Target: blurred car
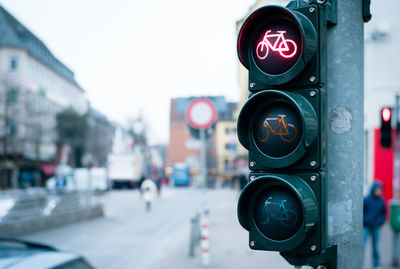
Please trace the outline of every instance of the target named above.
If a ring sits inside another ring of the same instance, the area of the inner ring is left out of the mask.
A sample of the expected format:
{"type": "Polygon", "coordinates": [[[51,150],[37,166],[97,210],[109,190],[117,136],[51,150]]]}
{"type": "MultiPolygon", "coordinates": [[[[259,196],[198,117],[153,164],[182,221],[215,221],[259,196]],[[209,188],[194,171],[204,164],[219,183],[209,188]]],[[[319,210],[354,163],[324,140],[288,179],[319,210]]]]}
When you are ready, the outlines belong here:
{"type": "MultiPolygon", "coordinates": [[[[61,188],[65,191],[69,191],[80,190],[78,191],[87,190],[92,190],[96,192],[101,193],[106,191],[110,189],[110,184],[109,180],[107,176],[107,172],[106,168],[98,167],[89,169],[85,168],[76,168],[71,170],[69,174],[64,174],[65,185],[61,188]]],[[[46,188],[49,190],[54,190],[58,189],[57,184],[57,177],[53,176],[46,181],[46,188]]]]}
{"type": "Polygon", "coordinates": [[[84,168],[74,168],[73,178],[76,185],[77,190],[92,190],[99,193],[104,192],[110,189],[110,185],[109,180],[107,174],[107,169],[103,167],[94,167],[90,169],[84,168]]]}
{"type": "Polygon", "coordinates": [[[89,264],[83,257],[77,254],[60,251],[49,246],[17,239],[4,238],[0,238],[0,268],[17,269],[91,269],[95,268],[89,264]]]}
{"type": "Polygon", "coordinates": [[[189,167],[187,164],[183,163],[175,163],[173,166],[173,170],[172,179],[175,187],[176,186],[189,186],[190,184],[190,172],[189,167]]]}

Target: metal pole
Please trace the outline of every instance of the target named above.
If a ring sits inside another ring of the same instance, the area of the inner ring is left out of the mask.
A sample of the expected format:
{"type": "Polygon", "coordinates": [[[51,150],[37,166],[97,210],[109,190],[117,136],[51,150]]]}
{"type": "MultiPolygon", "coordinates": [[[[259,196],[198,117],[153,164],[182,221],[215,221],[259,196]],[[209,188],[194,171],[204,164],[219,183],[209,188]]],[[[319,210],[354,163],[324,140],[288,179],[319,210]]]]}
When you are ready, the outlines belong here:
{"type": "Polygon", "coordinates": [[[200,129],[201,150],[200,154],[201,160],[201,165],[203,184],[203,216],[201,219],[201,234],[202,242],[201,240],[202,252],[202,260],[203,266],[208,267],[210,264],[210,249],[209,239],[208,216],[209,212],[207,202],[206,192],[207,184],[207,165],[206,161],[207,161],[206,157],[207,151],[207,140],[206,133],[207,129],[200,129]]]}
{"type": "Polygon", "coordinates": [[[395,151],[394,176],[393,180],[394,192],[394,199],[397,200],[399,199],[399,171],[400,165],[399,167],[400,161],[400,156],[399,139],[398,135],[400,130],[398,129],[399,115],[399,96],[397,93],[396,96],[395,117],[396,130],[395,143],[395,151]]]}
{"type": "Polygon", "coordinates": [[[328,135],[327,153],[328,173],[328,244],[338,245],[338,269],[362,269],[362,230],[363,196],[364,158],[364,82],[364,47],[362,12],[362,0],[338,0],[338,23],[333,27],[328,28],[327,43],[328,77],[327,87],[328,135]]]}
{"type": "MultiPolygon", "coordinates": [[[[396,94],[395,115],[396,132],[395,141],[395,148],[394,146],[395,151],[394,172],[393,184],[394,188],[394,192],[393,197],[394,203],[398,203],[399,201],[399,183],[400,177],[399,179],[400,157],[400,153],[399,136],[398,136],[400,131],[398,123],[399,121],[399,96],[400,95],[396,94]]],[[[397,254],[399,245],[399,234],[397,231],[393,230],[392,249],[392,266],[397,267],[399,264],[399,258],[397,254]]]]}
{"type": "Polygon", "coordinates": [[[196,217],[195,217],[191,218],[190,234],[189,249],[189,255],[190,257],[194,257],[195,255],[195,250],[196,238],[196,234],[197,226],[196,228],[197,222],[197,221],[196,217]]]}
{"type": "Polygon", "coordinates": [[[206,189],[207,179],[207,171],[206,158],[207,146],[206,129],[201,129],[200,132],[201,147],[200,154],[201,169],[202,177],[202,187],[204,191],[206,189]]]}

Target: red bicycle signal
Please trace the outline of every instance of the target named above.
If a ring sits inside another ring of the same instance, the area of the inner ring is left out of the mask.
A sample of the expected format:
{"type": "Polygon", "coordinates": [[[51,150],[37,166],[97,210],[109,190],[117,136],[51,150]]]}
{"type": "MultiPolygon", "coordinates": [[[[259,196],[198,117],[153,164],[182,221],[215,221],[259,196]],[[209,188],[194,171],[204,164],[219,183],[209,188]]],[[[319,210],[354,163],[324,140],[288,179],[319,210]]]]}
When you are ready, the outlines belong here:
{"type": "Polygon", "coordinates": [[[275,31],[278,33],[273,34],[271,30],[267,30],[262,41],[258,43],[256,50],[257,57],[261,60],[267,58],[270,49],[275,52],[278,52],[282,57],[287,58],[292,58],[296,54],[297,50],[297,46],[296,42],[290,39],[286,39],[284,35],[287,31],[275,31]]]}

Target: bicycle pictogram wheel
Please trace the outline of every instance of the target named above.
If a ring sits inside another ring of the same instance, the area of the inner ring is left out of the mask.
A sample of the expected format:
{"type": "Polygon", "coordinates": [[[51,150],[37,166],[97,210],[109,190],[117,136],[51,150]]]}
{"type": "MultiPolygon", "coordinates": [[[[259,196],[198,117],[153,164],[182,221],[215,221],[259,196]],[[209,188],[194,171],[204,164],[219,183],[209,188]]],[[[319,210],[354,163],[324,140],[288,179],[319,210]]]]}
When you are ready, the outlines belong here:
{"type": "Polygon", "coordinates": [[[286,40],[281,42],[279,46],[279,53],[282,57],[286,58],[290,58],[294,56],[295,55],[297,51],[297,47],[296,43],[292,40],[290,39],[286,39],[286,40]]]}
{"type": "Polygon", "coordinates": [[[257,138],[260,142],[264,142],[268,140],[269,136],[269,130],[268,126],[264,125],[266,124],[264,123],[260,125],[261,129],[261,135],[260,136],[260,131],[258,132],[257,133],[257,138]],[[264,135],[265,132],[265,137],[263,137],[264,135]]]}
{"type": "Polygon", "coordinates": [[[282,140],[288,143],[292,142],[297,136],[297,132],[298,132],[296,127],[292,124],[287,124],[286,127],[281,127],[287,129],[284,131],[286,131],[284,135],[281,131],[280,137],[282,140]],[[293,136],[290,135],[293,134],[293,136]],[[290,127],[292,128],[289,128],[290,127]],[[291,130],[293,131],[290,131],[291,130]]]}
{"type": "Polygon", "coordinates": [[[268,44],[264,41],[263,41],[259,43],[256,48],[256,53],[259,59],[262,60],[263,60],[268,56],[269,52],[269,48],[268,44]],[[265,49],[265,53],[264,51],[265,49]]]}
{"type": "Polygon", "coordinates": [[[279,219],[281,224],[282,224],[287,227],[290,227],[296,224],[297,220],[297,214],[292,210],[288,209],[287,208],[283,214],[282,212],[282,217],[279,219]]]}

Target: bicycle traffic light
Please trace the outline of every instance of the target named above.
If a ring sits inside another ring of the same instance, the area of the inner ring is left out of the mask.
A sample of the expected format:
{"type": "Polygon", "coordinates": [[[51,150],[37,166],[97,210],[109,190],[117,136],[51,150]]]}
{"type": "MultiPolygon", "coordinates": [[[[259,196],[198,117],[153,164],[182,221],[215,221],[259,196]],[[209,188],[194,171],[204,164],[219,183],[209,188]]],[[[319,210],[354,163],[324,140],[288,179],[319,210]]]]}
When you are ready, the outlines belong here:
{"type": "Polygon", "coordinates": [[[387,148],[391,148],[392,140],[392,129],[391,124],[392,112],[391,108],[387,107],[384,107],[381,111],[381,117],[380,136],[380,142],[382,147],[387,148]]]}
{"type": "Polygon", "coordinates": [[[326,83],[326,22],[324,5],[312,0],[307,3],[303,1],[292,1],[286,7],[274,6],[265,6],[253,12],[244,22],[239,32],[237,45],[239,61],[248,69],[249,87],[250,96],[239,113],[237,131],[239,141],[249,152],[250,181],[241,193],[238,203],[238,218],[240,223],[249,233],[249,244],[251,249],[277,251],[291,264],[296,266],[307,265],[317,266],[322,264],[334,267],[336,260],[336,246],[326,246],[326,179],[325,175],[326,153],[326,95],[324,87],[326,83]]]}

